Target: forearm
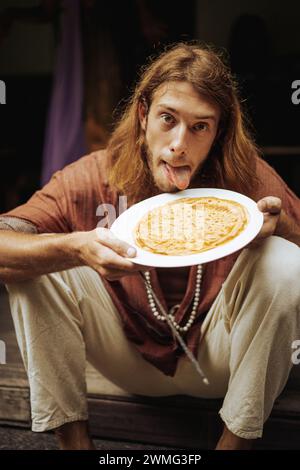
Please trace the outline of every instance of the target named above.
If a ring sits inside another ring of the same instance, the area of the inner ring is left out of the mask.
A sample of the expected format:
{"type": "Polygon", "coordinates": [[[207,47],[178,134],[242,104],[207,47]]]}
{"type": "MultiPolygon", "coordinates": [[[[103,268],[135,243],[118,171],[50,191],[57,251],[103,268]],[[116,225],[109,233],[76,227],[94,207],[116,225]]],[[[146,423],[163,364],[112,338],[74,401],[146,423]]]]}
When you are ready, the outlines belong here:
{"type": "Polygon", "coordinates": [[[72,268],[81,264],[77,249],[77,233],[65,234],[40,234],[17,233],[12,231],[0,230],[0,281],[5,283],[29,279],[44,274],[72,268]]]}
{"type": "Polygon", "coordinates": [[[290,241],[300,246],[300,226],[290,217],[286,214],[284,210],[282,210],[280,216],[274,235],[277,235],[290,241]]]}

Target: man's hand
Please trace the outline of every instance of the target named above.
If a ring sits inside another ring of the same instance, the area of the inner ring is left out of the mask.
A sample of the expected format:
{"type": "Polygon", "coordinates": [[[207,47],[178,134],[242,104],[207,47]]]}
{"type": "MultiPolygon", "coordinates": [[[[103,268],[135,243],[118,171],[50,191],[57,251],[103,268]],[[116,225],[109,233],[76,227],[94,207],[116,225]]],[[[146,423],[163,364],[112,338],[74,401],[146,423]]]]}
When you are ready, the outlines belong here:
{"type": "Polygon", "coordinates": [[[265,239],[270,236],[274,234],[279,220],[282,208],[282,203],[280,198],[273,196],[268,196],[263,198],[257,202],[257,206],[260,211],[263,212],[264,220],[263,225],[260,231],[253,241],[246,247],[254,248],[260,246],[265,239]]]}
{"type": "Polygon", "coordinates": [[[78,232],[77,235],[79,236],[78,253],[79,258],[82,264],[87,265],[91,267],[109,281],[117,280],[124,276],[137,274],[138,271],[145,271],[150,269],[148,267],[139,265],[130,261],[126,258],[136,256],[136,251],[134,247],[116,237],[109,229],[103,228],[98,228],[89,232],[78,232]]]}

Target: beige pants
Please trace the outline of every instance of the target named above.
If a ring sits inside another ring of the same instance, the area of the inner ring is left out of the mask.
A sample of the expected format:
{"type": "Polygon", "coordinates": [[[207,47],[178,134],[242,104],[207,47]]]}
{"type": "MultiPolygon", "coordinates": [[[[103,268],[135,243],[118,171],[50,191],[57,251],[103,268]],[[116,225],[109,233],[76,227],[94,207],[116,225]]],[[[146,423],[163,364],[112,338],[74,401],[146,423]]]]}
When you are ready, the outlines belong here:
{"type": "Polygon", "coordinates": [[[28,374],[31,389],[32,429],[38,432],[58,427],[67,422],[87,419],[85,371],[86,359],[112,382],[131,393],[150,396],[164,396],[178,394],[209,398],[225,397],[219,414],[230,430],[238,436],[249,439],[262,436],[263,425],[270,413],[276,398],[284,388],[291,368],[292,341],[300,338],[300,250],[296,245],[278,237],[269,237],[260,248],[243,250],[224,284],[201,327],[203,336],[199,346],[198,360],[209,381],[209,387],[203,383],[185,355],[180,361],[174,378],[167,376],[144,360],[133,344],[126,339],[117,310],[114,306],[97,273],[90,268],[84,267],[41,276],[33,280],[7,285],[10,296],[10,303],[20,349],[28,374]]]}

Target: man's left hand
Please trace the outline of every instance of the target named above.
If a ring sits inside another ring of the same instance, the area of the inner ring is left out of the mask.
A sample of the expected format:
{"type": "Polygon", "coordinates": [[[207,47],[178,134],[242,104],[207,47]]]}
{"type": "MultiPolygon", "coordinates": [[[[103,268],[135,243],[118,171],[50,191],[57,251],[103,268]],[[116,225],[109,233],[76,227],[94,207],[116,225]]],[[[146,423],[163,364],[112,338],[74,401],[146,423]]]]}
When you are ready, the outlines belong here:
{"type": "Polygon", "coordinates": [[[260,246],[263,241],[268,237],[274,234],[278,223],[282,208],[282,202],[280,198],[273,196],[268,196],[263,198],[257,202],[257,206],[260,211],[263,212],[264,220],[261,230],[251,243],[246,247],[255,247],[260,246]]]}

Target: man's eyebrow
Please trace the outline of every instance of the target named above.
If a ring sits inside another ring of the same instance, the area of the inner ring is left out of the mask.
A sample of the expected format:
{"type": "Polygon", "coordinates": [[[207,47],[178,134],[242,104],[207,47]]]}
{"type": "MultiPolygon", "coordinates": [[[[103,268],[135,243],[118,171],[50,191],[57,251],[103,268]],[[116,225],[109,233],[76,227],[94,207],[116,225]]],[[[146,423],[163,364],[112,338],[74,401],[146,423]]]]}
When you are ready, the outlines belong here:
{"type": "MultiPolygon", "coordinates": [[[[216,117],[215,116],[211,114],[206,114],[208,115],[193,115],[193,118],[197,120],[210,119],[216,121],[216,117]]],[[[161,103],[157,105],[159,106],[157,107],[161,107],[174,113],[175,114],[179,114],[178,110],[175,110],[177,109],[171,107],[166,104],[162,103],[161,103]]]]}

